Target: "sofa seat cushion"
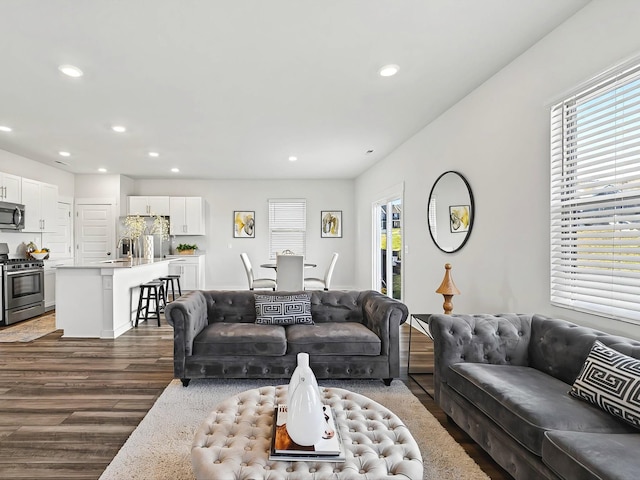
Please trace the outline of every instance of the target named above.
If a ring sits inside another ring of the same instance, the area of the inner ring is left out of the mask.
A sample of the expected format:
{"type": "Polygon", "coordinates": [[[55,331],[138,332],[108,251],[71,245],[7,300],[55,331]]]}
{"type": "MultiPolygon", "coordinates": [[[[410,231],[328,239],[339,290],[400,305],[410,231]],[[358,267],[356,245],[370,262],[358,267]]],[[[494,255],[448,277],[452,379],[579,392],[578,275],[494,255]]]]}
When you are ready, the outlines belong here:
{"type": "Polygon", "coordinates": [[[620,434],[611,434],[550,431],[545,434],[543,445],[542,457],[545,464],[561,477],[566,479],[597,480],[605,479],[614,480],[624,480],[637,478],[640,471],[640,433],[620,434]]]}
{"type": "Polygon", "coordinates": [[[305,351],[311,355],[359,355],[378,356],[381,352],[381,342],[378,336],[362,324],[353,322],[326,322],[321,324],[309,325],[293,325],[285,327],[289,354],[296,354],[305,351]]]}
{"type": "Polygon", "coordinates": [[[193,355],[217,356],[222,355],[251,356],[255,355],[270,356],[280,356],[286,354],[287,345],[284,326],[272,325],[260,325],[245,323],[235,323],[217,322],[208,325],[194,338],[193,355]]]}
{"type": "Polygon", "coordinates": [[[607,414],[596,407],[576,399],[568,394],[570,386],[563,382],[534,368],[510,365],[498,365],[474,363],[462,363],[452,365],[448,385],[476,406],[521,444],[536,455],[541,456],[544,431],[552,430],[584,431],[606,433],[627,433],[633,431],[633,427],[628,426],[623,422],[607,414]]]}

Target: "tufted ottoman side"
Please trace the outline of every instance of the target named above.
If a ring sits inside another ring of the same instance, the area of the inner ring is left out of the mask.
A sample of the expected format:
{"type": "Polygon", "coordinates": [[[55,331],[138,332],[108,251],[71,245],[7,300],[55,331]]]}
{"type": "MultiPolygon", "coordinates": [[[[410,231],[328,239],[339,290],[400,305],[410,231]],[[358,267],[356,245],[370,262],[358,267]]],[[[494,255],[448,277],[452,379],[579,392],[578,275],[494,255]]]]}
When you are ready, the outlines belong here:
{"type": "Polygon", "coordinates": [[[191,457],[194,474],[198,480],[252,479],[257,480],[368,480],[402,479],[421,480],[423,476],[422,457],[418,446],[408,429],[397,416],[383,406],[361,395],[339,388],[321,388],[324,403],[332,407],[336,415],[336,422],[344,443],[346,461],[338,463],[310,461],[274,461],[268,459],[273,426],[275,405],[286,402],[287,386],[273,386],[245,391],[220,403],[197,430],[192,446],[191,457]]]}

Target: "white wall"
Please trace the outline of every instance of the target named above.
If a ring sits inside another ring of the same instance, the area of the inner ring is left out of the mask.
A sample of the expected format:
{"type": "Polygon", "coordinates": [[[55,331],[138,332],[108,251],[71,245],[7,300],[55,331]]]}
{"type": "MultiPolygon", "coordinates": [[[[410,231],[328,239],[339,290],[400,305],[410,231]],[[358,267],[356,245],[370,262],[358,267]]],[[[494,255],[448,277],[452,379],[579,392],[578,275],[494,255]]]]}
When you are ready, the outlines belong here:
{"type": "Polygon", "coordinates": [[[462,295],[454,297],[454,313],[505,312],[534,312],[552,315],[604,330],[640,338],[639,326],[553,307],[549,300],[549,109],[551,100],[559,100],[559,95],[629,57],[640,54],[638,27],[640,4],[637,0],[595,1],[582,10],[363,175],[356,180],[357,256],[357,285],[363,289],[370,285],[371,257],[371,203],[381,191],[393,184],[405,181],[404,226],[409,253],[402,259],[405,270],[405,301],[413,313],[442,312],[442,297],[434,293],[444,274],[444,263],[453,264],[452,276],[462,295]],[[439,251],[431,241],[426,224],[427,200],[432,183],[446,170],[457,170],[467,177],[477,203],[475,222],[469,241],[459,253],[447,254],[439,251]]]}
{"type": "Polygon", "coordinates": [[[334,250],[340,254],[334,273],[332,286],[339,289],[353,288],[355,281],[355,245],[354,182],[349,180],[154,180],[135,180],[135,195],[203,196],[206,202],[206,236],[176,236],[172,241],[173,249],[179,243],[194,243],[207,254],[206,289],[243,289],[247,287],[247,279],[239,256],[241,252],[247,252],[251,259],[257,276],[275,276],[272,270],[259,269],[259,264],[268,261],[268,198],[303,198],[307,200],[307,260],[319,266],[306,272],[307,276],[323,276],[334,250]],[[256,234],[254,239],[233,239],[233,214],[234,210],[255,210],[256,234]],[[343,210],[343,238],[320,238],[320,210],[343,210]]]}
{"type": "Polygon", "coordinates": [[[58,168],[34,161],[24,157],[13,154],[4,150],[0,150],[0,171],[43,182],[58,185],[60,196],[69,197],[74,197],[74,175],[58,168]]]}

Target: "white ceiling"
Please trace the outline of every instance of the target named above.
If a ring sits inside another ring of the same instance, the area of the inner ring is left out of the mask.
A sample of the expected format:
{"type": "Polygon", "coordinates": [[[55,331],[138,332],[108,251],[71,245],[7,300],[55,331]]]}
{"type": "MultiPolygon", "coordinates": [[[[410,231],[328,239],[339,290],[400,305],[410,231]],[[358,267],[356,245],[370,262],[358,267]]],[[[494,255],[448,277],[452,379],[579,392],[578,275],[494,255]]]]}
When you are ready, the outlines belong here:
{"type": "Polygon", "coordinates": [[[589,1],[585,0],[55,0],[0,0],[0,124],[14,128],[10,133],[0,132],[0,149],[75,173],[96,173],[99,167],[135,178],[353,178],[378,161],[581,8],[589,1]],[[77,80],[64,76],[56,69],[61,63],[79,66],[86,74],[77,80]],[[378,76],[379,67],[391,62],[400,65],[397,76],[386,78],[378,76]],[[110,130],[112,124],[124,124],[129,130],[121,135],[110,130]],[[71,157],[61,158],[57,151],[70,151],[71,157]],[[160,158],[149,158],[148,151],[160,152],[160,158]],[[288,162],[290,154],[298,157],[298,162],[288,162]],[[179,167],[180,173],[170,173],[171,167],[179,167]]]}

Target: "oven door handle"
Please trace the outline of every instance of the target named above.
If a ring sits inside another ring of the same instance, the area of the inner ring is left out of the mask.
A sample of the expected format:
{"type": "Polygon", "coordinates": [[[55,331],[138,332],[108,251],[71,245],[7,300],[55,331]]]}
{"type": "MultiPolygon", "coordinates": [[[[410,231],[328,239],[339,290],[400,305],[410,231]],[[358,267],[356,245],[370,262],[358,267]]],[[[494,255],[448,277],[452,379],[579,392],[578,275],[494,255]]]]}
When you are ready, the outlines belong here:
{"type": "Polygon", "coordinates": [[[24,270],[8,272],[5,272],[6,277],[13,276],[24,274],[43,273],[43,270],[39,269],[32,269],[28,270],[24,270]]]}

